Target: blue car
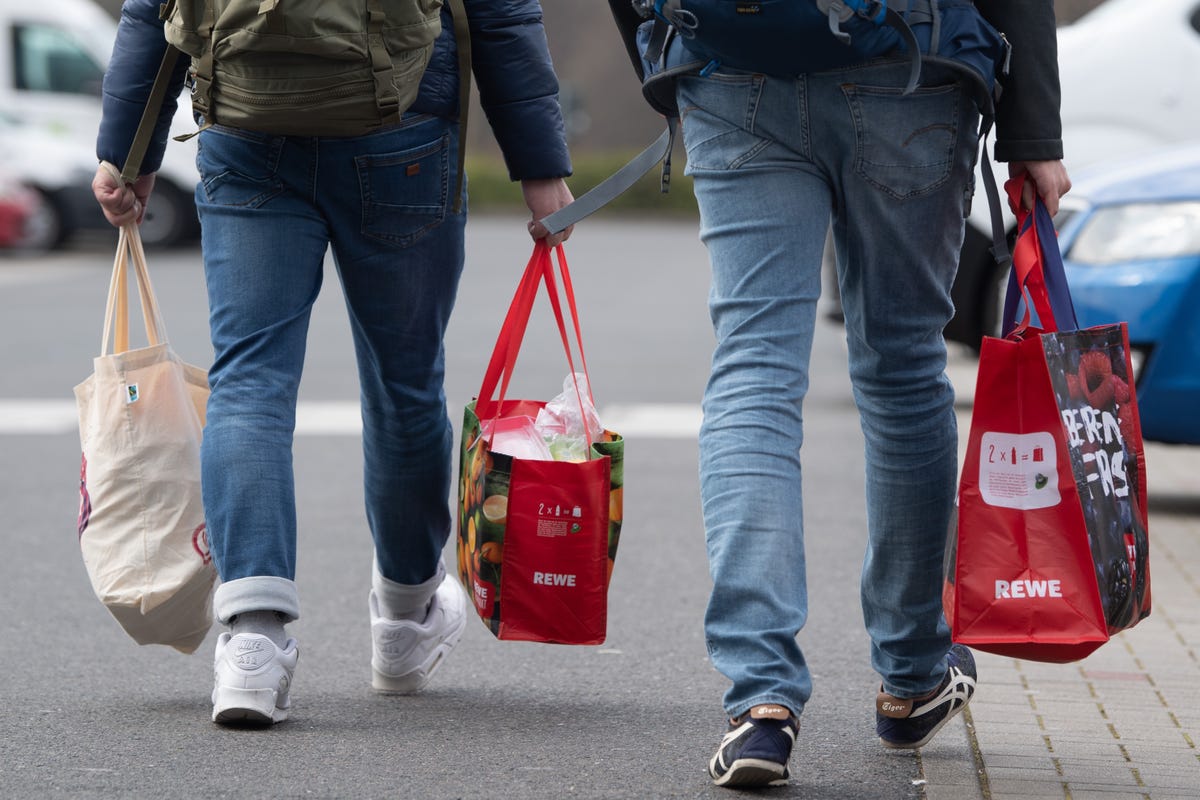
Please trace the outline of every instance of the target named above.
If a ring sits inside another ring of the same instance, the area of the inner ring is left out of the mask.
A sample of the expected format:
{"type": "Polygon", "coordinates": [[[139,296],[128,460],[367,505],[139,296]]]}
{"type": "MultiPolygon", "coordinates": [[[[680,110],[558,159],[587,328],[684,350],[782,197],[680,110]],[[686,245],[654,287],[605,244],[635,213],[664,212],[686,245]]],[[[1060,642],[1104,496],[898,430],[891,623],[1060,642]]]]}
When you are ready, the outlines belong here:
{"type": "Polygon", "coordinates": [[[1200,143],[1157,153],[1151,157],[1093,168],[1073,176],[1074,187],[1064,199],[1056,222],[1068,280],[1081,328],[1121,321],[1128,323],[1143,439],[1169,443],[1200,444],[1200,278],[1200,143]]]}

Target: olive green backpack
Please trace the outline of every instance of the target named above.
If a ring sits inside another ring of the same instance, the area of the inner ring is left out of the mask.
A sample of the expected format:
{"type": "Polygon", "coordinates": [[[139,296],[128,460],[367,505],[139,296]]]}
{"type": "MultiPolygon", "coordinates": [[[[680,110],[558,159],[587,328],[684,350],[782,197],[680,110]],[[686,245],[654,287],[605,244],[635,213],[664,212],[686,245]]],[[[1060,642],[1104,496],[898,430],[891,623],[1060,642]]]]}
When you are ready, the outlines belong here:
{"type": "MultiPolygon", "coordinates": [[[[166,0],[161,9],[167,41],[192,58],[193,106],[206,125],[218,124],[282,135],[359,136],[395,121],[413,103],[441,27],[442,0],[166,0]]],[[[455,21],[463,99],[469,91],[469,41],[461,0],[448,0],[455,21]]]]}

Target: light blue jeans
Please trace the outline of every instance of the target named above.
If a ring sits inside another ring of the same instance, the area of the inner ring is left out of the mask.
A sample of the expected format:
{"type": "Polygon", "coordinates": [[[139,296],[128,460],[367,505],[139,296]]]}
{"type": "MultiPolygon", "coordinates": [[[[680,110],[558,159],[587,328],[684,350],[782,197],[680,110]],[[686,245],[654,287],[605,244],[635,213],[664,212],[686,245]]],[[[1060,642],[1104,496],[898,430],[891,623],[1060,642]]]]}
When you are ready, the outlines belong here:
{"type": "Polygon", "coordinates": [[[294,619],[300,615],[295,582],[297,525],[292,449],[296,407],[311,310],[322,285],[324,257],[331,247],[344,292],[357,359],[363,427],[365,501],[378,567],[384,578],[401,584],[420,585],[438,574],[442,550],[451,529],[448,503],[453,435],[445,404],[443,339],[463,266],[465,213],[453,212],[458,147],[456,123],[428,116],[413,116],[390,128],[358,138],[316,138],[275,136],[217,126],[200,133],[198,163],[202,179],[197,191],[214,357],[202,457],[202,486],[210,543],[222,584],[215,599],[216,616],[223,621],[249,610],[276,610],[294,619]]]}
{"type": "Polygon", "coordinates": [[[978,142],[978,112],[950,70],[927,66],[916,94],[902,97],[908,62],[877,61],[858,67],[783,80],[735,71],[684,79],[678,93],[688,165],[701,213],[701,237],[710,254],[712,277],[709,305],[717,341],[704,400],[700,447],[701,492],[713,589],[705,618],[706,643],[714,666],[732,681],[724,708],[733,717],[760,703],[781,703],[800,713],[811,694],[811,676],[796,639],[807,614],[800,448],[825,236],[832,218],[853,388],[865,441],[868,531],[860,594],[873,663],[886,691],[907,698],[933,689],[943,677],[950,638],[941,610],[942,565],[957,473],[957,430],[942,330],[953,313],[950,295],[968,207],[978,142]]]}

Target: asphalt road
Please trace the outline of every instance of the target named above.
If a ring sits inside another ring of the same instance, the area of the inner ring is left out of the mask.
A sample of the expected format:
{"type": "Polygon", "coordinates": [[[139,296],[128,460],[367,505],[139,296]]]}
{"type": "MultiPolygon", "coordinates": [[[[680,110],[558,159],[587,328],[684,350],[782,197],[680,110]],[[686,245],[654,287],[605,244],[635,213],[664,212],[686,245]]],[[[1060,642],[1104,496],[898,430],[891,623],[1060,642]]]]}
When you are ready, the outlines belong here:
{"type": "MultiPolygon", "coordinates": [[[[268,730],[230,730],[209,722],[213,632],[195,655],[135,645],[91,594],[75,538],[79,449],[70,390],[87,375],[98,351],[111,255],[106,243],[36,260],[0,259],[0,677],[0,797],[98,797],[711,798],[734,796],[710,785],[704,767],[724,727],[720,698],[726,683],[706,659],[701,623],[709,585],[697,491],[695,426],[712,340],[706,311],[707,263],[693,225],[601,220],[582,225],[568,246],[598,405],[605,422],[627,435],[625,525],[610,594],[609,637],[601,647],[579,647],[499,642],[476,619],[429,689],[417,698],[383,698],[370,692],[366,601],[371,555],[360,489],[360,444],[352,423],[357,392],[347,324],[332,269],[313,318],[301,403],[309,413],[296,438],[302,619],[289,629],[302,645],[290,721],[268,730]]],[[[965,738],[948,735],[916,756],[885,753],[872,733],[875,689],[856,595],[863,540],[861,438],[847,383],[841,331],[823,321],[815,348],[805,453],[811,620],[800,636],[815,674],[816,692],[804,715],[789,788],[769,791],[771,798],[921,798],[923,769],[932,760],[970,772],[973,766],[965,738]]],[[[530,250],[522,221],[479,219],[469,225],[467,273],[448,339],[448,395],[455,411],[475,394],[500,321],[530,250]]],[[[203,366],[209,361],[201,270],[197,252],[151,254],[150,265],[173,345],[186,359],[203,366]]],[[[559,388],[567,369],[543,299],[523,350],[512,395],[547,398],[559,388]]]]}

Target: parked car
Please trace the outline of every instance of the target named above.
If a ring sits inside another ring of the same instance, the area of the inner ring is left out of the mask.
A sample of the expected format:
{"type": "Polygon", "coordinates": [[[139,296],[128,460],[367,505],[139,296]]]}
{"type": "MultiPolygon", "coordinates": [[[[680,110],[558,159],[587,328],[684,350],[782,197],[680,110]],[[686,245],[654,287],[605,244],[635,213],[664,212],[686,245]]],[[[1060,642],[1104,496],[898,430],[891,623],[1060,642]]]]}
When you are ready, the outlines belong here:
{"type": "MultiPolygon", "coordinates": [[[[30,229],[24,245],[29,249],[48,249],[65,243],[77,230],[109,226],[91,195],[90,183],[95,171],[95,141],[101,113],[100,88],[115,36],[116,20],[92,0],[57,0],[39,3],[26,0],[0,0],[0,106],[7,114],[0,136],[7,143],[14,125],[22,125],[53,144],[60,161],[9,154],[10,168],[42,197],[41,216],[30,229]]],[[[193,192],[198,181],[194,142],[170,142],[142,228],[143,241],[149,246],[168,246],[192,240],[198,232],[193,192]]],[[[196,129],[185,97],[172,132],[177,133],[196,129]]]]}
{"type": "Polygon", "coordinates": [[[94,150],[81,140],[64,131],[55,131],[26,124],[10,114],[0,111],[0,168],[34,195],[33,209],[23,225],[21,237],[13,246],[27,252],[42,252],[64,244],[78,230],[108,226],[95,200],[90,184],[96,168],[94,150]]]}
{"type": "Polygon", "coordinates": [[[35,194],[6,171],[0,171],[0,249],[6,250],[18,246],[25,235],[25,226],[36,210],[38,200],[35,194]]]}
{"type": "MultiPolygon", "coordinates": [[[[1200,0],[1108,0],[1072,24],[1059,27],[1058,38],[1065,162],[1071,173],[1106,160],[1126,159],[1186,141],[1200,140],[1200,92],[1196,92],[1194,75],[1200,74],[1200,0]]],[[[994,335],[999,329],[999,311],[1006,276],[998,269],[990,253],[991,227],[981,179],[977,179],[977,190],[968,224],[954,291],[956,315],[946,329],[947,338],[978,348],[982,335],[994,335]]],[[[1007,165],[995,164],[999,184],[1007,178],[1007,165]]],[[[1006,224],[1011,228],[1015,222],[1004,205],[1006,224]]]]}
{"type": "Polygon", "coordinates": [[[1084,327],[1121,321],[1128,323],[1143,438],[1158,442],[1200,444],[1200,326],[1200,203],[1200,142],[1147,157],[1079,172],[1057,220],[1067,277],[1080,325],[1084,327]]]}

